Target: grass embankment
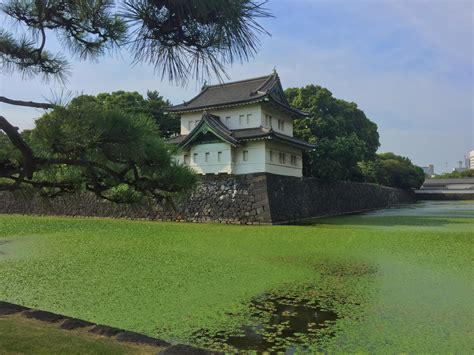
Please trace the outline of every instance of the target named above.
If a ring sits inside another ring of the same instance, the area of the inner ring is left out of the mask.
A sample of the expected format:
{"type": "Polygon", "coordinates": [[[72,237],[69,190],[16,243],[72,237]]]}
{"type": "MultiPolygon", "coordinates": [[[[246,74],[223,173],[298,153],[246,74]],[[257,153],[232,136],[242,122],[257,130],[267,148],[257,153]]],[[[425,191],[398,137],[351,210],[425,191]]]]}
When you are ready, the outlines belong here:
{"type": "Polygon", "coordinates": [[[470,352],[472,348],[473,308],[473,274],[472,261],[474,216],[472,203],[433,203],[382,214],[377,213],[320,220],[309,226],[232,226],[212,224],[185,224],[99,219],[9,216],[0,216],[0,299],[87,320],[140,332],[170,341],[181,341],[210,346],[210,342],[201,341],[192,335],[196,332],[237,331],[242,324],[252,322],[248,305],[252,298],[270,292],[303,293],[335,311],[340,318],[331,326],[331,335],[313,342],[311,336],[302,337],[300,343],[314,350],[322,345],[328,351],[427,352],[470,352]]]}
{"type": "Polygon", "coordinates": [[[43,322],[31,319],[25,319],[19,315],[0,317],[0,354],[4,355],[23,354],[47,355],[60,354],[75,354],[79,355],[90,354],[112,355],[129,354],[156,354],[157,348],[119,343],[111,339],[106,338],[93,335],[84,330],[66,330],[58,329],[56,325],[43,322]]]}

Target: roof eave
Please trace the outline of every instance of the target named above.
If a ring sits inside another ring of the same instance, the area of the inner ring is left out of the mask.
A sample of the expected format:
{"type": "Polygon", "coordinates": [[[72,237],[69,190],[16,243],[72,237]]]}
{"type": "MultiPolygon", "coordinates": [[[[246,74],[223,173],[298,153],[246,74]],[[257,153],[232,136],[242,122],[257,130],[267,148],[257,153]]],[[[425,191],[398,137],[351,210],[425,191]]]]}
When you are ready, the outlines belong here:
{"type": "Polygon", "coordinates": [[[280,107],[298,117],[302,118],[306,118],[310,116],[310,114],[306,112],[301,111],[290,106],[287,106],[277,100],[276,100],[269,95],[268,94],[268,98],[271,102],[276,104],[280,107]]]}
{"type": "Polygon", "coordinates": [[[177,113],[198,112],[212,109],[221,108],[225,108],[245,105],[258,103],[266,99],[266,95],[255,98],[249,99],[249,100],[233,102],[232,103],[220,104],[204,106],[190,108],[176,109],[170,108],[166,108],[165,107],[164,112],[177,113]]]}
{"type": "Polygon", "coordinates": [[[284,143],[290,145],[309,151],[316,149],[316,145],[307,142],[301,141],[297,141],[290,139],[286,139],[286,138],[279,135],[275,135],[275,134],[271,132],[269,133],[261,134],[243,138],[240,138],[239,141],[244,141],[261,140],[266,139],[279,141],[284,143]]]}

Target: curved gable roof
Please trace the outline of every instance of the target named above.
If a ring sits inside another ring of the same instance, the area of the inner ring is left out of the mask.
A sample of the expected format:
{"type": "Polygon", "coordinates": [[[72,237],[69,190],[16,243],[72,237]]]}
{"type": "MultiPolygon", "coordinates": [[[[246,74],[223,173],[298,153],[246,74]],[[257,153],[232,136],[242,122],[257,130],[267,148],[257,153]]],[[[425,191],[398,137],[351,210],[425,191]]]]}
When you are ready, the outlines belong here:
{"type": "Polygon", "coordinates": [[[244,80],[216,85],[209,86],[205,86],[199,94],[188,102],[167,108],[167,112],[181,112],[194,111],[220,107],[221,106],[230,106],[242,104],[246,104],[263,101],[271,101],[299,116],[307,116],[307,114],[290,106],[283,91],[278,75],[275,73],[270,75],[244,80]]]}
{"type": "Polygon", "coordinates": [[[189,145],[197,139],[199,135],[204,134],[209,132],[213,134],[218,138],[232,145],[232,146],[236,146],[240,143],[232,135],[232,131],[227,128],[220,120],[218,116],[213,115],[206,112],[202,117],[198,124],[179,144],[180,147],[184,148],[189,145]]]}

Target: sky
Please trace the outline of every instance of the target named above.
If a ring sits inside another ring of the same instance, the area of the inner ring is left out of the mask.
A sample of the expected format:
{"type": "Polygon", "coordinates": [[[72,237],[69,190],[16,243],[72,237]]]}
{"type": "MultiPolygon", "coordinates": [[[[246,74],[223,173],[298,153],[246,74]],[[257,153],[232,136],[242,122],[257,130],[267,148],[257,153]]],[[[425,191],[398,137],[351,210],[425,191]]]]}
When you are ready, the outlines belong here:
{"type": "MultiPolygon", "coordinates": [[[[269,0],[266,6],[275,17],[260,22],[272,36],[261,36],[261,46],[256,56],[246,63],[238,63],[226,68],[231,81],[270,74],[275,67],[284,87],[300,87],[310,84],[316,84],[328,88],[335,97],[354,102],[378,125],[381,143],[380,152],[393,152],[410,158],[416,165],[434,164],[437,174],[450,170],[474,148],[474,2],[469,0],[269,0]]],[[[38,79],[23,80],[19,75],[0,73],[0,95],[23,100],[49,100],[60,95],[93,94],[123,90],[144,93],[148,90],[157,90],[174,104],[191,99],[199,90],[203,83],[192,80],[184,87],[167,82],[152,67],[145,65],[131,66],[129,54],[123,52],[117,55],[104,57],[97,62],[72,61],[73,71],[65,86],[55,82],[45,83],[38,79]]],[[[38,110],[0,104],[0,113],[21,129],[34,127],[34,120],[43,113],[38,110]]],[[[46,44],[53,50],[61,48],[54,38],[46,44]]],[[[10,23],[0,16],[1,27],[9,27],[10,23]]],[[[207,83],[215,83],[216,79],[210,79],[207,83]]]]}

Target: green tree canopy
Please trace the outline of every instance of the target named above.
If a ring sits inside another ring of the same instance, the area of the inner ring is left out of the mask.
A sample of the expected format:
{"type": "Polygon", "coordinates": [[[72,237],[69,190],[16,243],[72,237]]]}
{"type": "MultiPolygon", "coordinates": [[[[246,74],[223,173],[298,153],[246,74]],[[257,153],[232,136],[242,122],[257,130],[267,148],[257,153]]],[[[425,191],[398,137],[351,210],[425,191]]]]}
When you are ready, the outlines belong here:
{"type": "Polygon", "coordinates": [[[434,177],[440,179],[447,178],[467,178],[474,177],[474,169],[466,169],[468,170],[460,171],[454,171],[450,173],[440,174],[442,175],[437,175],[434,177]]]}
{"type": "Polygon", "coordinates": [[[425,177],[423,169],[413,164],[409,158],[400,156],[393,153],[384,153],[378,154],[375,160],[362,162],[358,163],[364,181],[368,182],[381,184],[387,186],[405,189],[419,188],[423,184],[425,177]]]}
{"type": "Polygon", "coordinates": [[[317,144],[316,151],[304,154],[303,171],[304,175],[317,177],[328,181],[337,180],[349,180],[358,174],[358,162],[373,159],[379,146],[379,136],[377,130],[377,125],[368,119],[363,111],[359,109],[355,103],[350,103],[343,100],[334,98],[329,90],[315,85],[309,85],[302,88],[290,88],[285,91],[290,104],[309,113],[311,117],[295,120],[294,125],[294,133],[296,137],[317,144]]]}
{"type": "Polygon", "coordinates": [[[155,121],[159,129],[160,136],[167,138],[179,132],[180,122],[178,117],[164,113],[164,108],[172,104],[167,100],[163,99],[158,92],[148,90],[146,99],[137,92],[117,91],[110,93],[101,93],[96,96],[86,95],[79,96],[73,99],[71,103],[78,105],[84,104],[88,105],[94,103],[99,105],[106,110],[119,110],[126,113],[134,115],[146,115],[155,121]]]}

